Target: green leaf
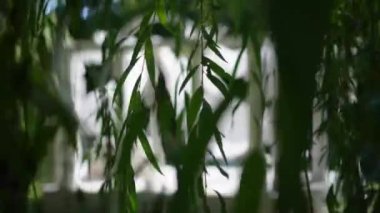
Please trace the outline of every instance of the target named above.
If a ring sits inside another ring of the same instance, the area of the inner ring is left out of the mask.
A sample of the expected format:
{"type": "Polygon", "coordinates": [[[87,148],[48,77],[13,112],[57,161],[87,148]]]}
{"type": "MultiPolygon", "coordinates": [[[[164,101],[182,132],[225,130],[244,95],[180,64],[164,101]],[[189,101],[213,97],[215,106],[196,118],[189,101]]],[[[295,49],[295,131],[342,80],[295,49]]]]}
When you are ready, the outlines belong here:
{"type": "MultiPolygon", "coordinates": [[[[178,98],[179,96],[175,94],[179,93],[179,85],[180,81],[179,80],[180,76],[179,74],[176,80],[174,91],[174,104],[173,102],[174,106],[174,111],[177,112],[178,106],[177,107],[178,98]]],[[[181,72],[183,67],[184,66],[181,66],[181,72]]]]}
{"type": "Polygon", "coordinates": [[[336,196],[334,192],[334,187],[333,185],[329,188],[326,198],[326,204],[329,211],[330,212],[336,212],[337,208],[337,207],[339,204],[337,200],[336,196]]]}
{"type": "Polygon", "coordinates": [[[116,157],[117,161],[114,166],[116,169],[116,173],[121,174],[121,176],[124,172],[128,168],[125,166],[130,165],[131,159],[130,160],[131,152],[132,148],[136,138],[136,134],[132,131],[126,131],[126,133],[122,140],[118,145],[116,148],[116,157]]]}
{"type": "Polygon", "coordinates": [[[144,131],[140,131],[140,132],[138,135],[140,142],[149,161],[156,170],[161,174],[163,174],[160,168],[156,158],[152,150],[148,140],[144,131]]]}
{"type": "Polygon", "coordinates": [[[213,61],[207,57],[205,56],[203,56],[202,59],[202,63],[203,65],[208,67],[212,69],[211,70],[223,80],[226,84],[230,84],[231,81],[232,83],[233,77],[231,75],[226,72],[225,71],[225,70],[213,61]]]}
{"type": "Polygon", "coordinates": [[[236,77],[236,75],[238,68],[240,64],[240,62],[244,52],[246,49],[248,42],[248,36],[244,35],[242,41],[242,46],[237,58],[235,62],[235,63],[232,74],[233,77],[236,77]]]}
{"type": "Polygon", "coordinates": [[[177,127],[176,130],[176,134],[175,132],[176,138],[176,140],[179,141],[183,141],[184,139],[184,130],[183,128],[179,128],[180,127],[182,127],[184,118],[185,118],[185,110],[182,110],[176,120],[176,127],[177,127]]]}
{"type": "Polygon", "coordinates": [[[239,108],[243,102],[242,98],[241,100],[239,100],[233,108],[232,112],[232,116],[234,116],[236,112],[239,108]]]}
{"type": "MultiPolygon", "coordinates": [[[[199,177],[198,180],[198,185],[197,183],[198,190],[198,194],[201,198],[202,200],[203,212],[206,213],[211,213],[211,210],[208,204],[207,200],[207,196],[205,191],[205,187],[204,186],[202,177],[199,177]]],[[[207,184],[206,182],[205,184],[207,184]]]]}
{"type": "Polygon", "coordinates": [[[117,96],[121,94],[121,92],[123,85],[127,78],[127,77],[139,59],[138,55],[140,52],[144,44],[146,39],[148,38],[150,31],[148,30],[150,18],[151,18],[152,14],[150,11],[143,19],[141,23],[140,28],[138,35],[138,39],[133,51],[132,55],[131,60],[128,66],[121,76],[117,83],[115,91],[112,102],[114,102],[117,96]]]}
{"type": "Polygon", "coordinates": [[[116,88],[115,91],[113,98],[113,102],[115,101],[117,96],[121,95],[122,88],[124,84],[124,83],[128,76],[130,72],[133,68],[139,59],[140,57],[137,58],[133,60],[133,58],[130,63],[126,69],[123,73],[121,77],[117,82],[116,88]]]}
{"type": "Polygon", "coordinates": [[[224,151],[222,139],[222,136],[219,130],[217,128],[214,134],[215,139],[219,149],[222,155],[223,159],[224,160],[227,165],[228,163],[227,158],[224,151]]]}
{"type": "Polygon", "coordinates": [[[190,102],[190,104],[188,108],[187,109],[187,125],[189,130],[192,129],[192,128],[197,116],[202,104],[203,98],[203,88],[201,87],[199,87],[194,94],[190,102]]]}
{"type": "Polygon", "coordinates": [[[177,201],[172,207],[175,208],[179,206],[185,205],[184,209],[188,209],[187,204],[193,202],[194,199],[193,196],[197,196],[194,191],[194,188],[196,185],[204,168],[204,161],[205,155],[207,151],[208,144],[214,133],[218,121],[230,102],[230,98],[226,98],[224,101],[217,106],[215,113],[213,111],[209,103],[205,100],[203,102],[203,106],[200,115],[201,118],[197,124],[196,128],[193,128],[189,135],[187,144],[184,155],[183,168],[178,179],[181,186],[176,194],[174,199],[177,201]]]}
{"type": "Polygon", "coordinates": [[[214,76],[210,73],[208,74],[207,75],[208,79],[219,89],[222,94],[226,97],[228,96],[228,91],[226,87],[218,78],[214,76]]]}
{"type": "Polygon", "coordinates": [[[227,210],[225,200],[223,197],[218,191],[214,190],[214,191],[217,195],[219,201],[221,205],[221,213],[227,213],[227,210]]]}
{"type": "Polygon", "coordinates": [[[221,166],[219,162],[216,158],[214,154],[209,150],[208,151],[209,155],[212,157],[215,164],[222,175],[228,179],[229,179],[229,175],[228,174],[221,166]]]}
{"type": "Polygon", "coordinates": [[[145,58],[147,66],[149,77],[154,88],[155,82],[155,62],[153,48],[152,42],[150,38],[148,37],[145,42],[145,58]]]}
{"type": "MultiPolygon", "coordinates": [[[[204,99],[202,109],[200,113],[200,117],[203,118],[199,120],[197,128],[193,128],[190,133],[188,141],[188,145],[186,151],[186,161],[184,167],[184,172],[188,172],[192,175],[199,174],[198,172],[202,171],[204,162],[204,157],[206,153],[207,149],[208,142],[209,142],[213,134],[213,130],[215,129],[216,123],[214,119],[214,115],[212,111],[211,106],[204,99]]],[[[197,178],[195,177],[188,177],[191,178],[197,178]]]]}
{"type": "Polygon", "coordinates": [[[215,41],[212,39],[212,35],[211,37],[207,32],[203,26],[202,31],[202,36],[206,39],[207,43],[206,45],[210,48],[210,50],[214,52],[219,58],[226,62],[227,62],[221,53],[218,49],[219,48],[215,41]]]}
{"type": "Polygon", "coordinates": [[[181,85],[180,88],[179,93],[182,91],[188,82],[195,73],[197,70],[199,66],[198,64],[197,66],[193,67],[185,78],[185,79],[181,85]]]}
{"type": "Polygon", "coordinates": [[[138,212],[138,201],[136,189],[135,184],[134,171],[129,161],[128,169],[129,168],[126,173],[127,179],[127,187],[128,203],[126,206],[128,210],[127,212],[136,213],[138,212]]]}
{"type": "Polygon", "coordinates": [[[260,212],[260,206],[262,198],[261,196],[263,193],[265,185],[266,168],[265,161],[263,154],[258,150],[254,150],[249,156],[244,166],[243,172],[242,172],[240,184],[239,191],[236,197],[236,201],[235,212],[243,213],[260,212]]]}
{"type": "MultiPolygon", "coordinates": [[[[243,79],[235,79],[231,85],[230,92],[234,97],[236,97],[241,100],[245,99],[247,95],[248,89],[248,83],[243,79]]],[[[263,97],[265,97],[264,95],[263,97]]],[[[262,101],[264,101],[263,99],[262,101]]]]}
{"type": "Polygon", "coordinates": [[[150,12],[147,12],[142,21],[140,25],[140,29],[138,35],[139,38],[145,36],[150,26],[149,25],[150,20],[153,14],[153,11],[148,11],[150,12]]]}
{"type": "Polygon", "coordinates": [[[187,64],[187,70],[190,70],[191,64],[193,60],[194,56],[195,58],[196,53],[199,48],[200,43],[200,39],[197,39],[196,43],[191,51],[191,52],[188,59],[187,64]]]}
{"type": "Polygon", "coordinates": [[[176,120],[175,122],[176,113],[174,110],[173,104],[171,102],[170,95],[166,87],[165,79],[164,78],[162,74],[160,73],[156,92],[157,106],[157,112],[158,122],[160,127],[160,131],[163,132],[170,133],[174,133],[176,128],[176,120]]]}
{"type": "Polygon", "coordinates": [[[156,6],[157,14],[159,18],[161,24],[165,26],[167,25],[167,19],[165,5],[165,0],[156,0],[156,6]]]}
{"type": "Polygon", "coordinates": [[[193,24],[192,28],[191,29],[189,37],[193,37],[192,36],[194,32],[196,28],[197,30],[198,25],[198,21],[195,21],[193,24]]]}
{"type": "Polygon", "coordinates": [[[136,213],[138,212],[137,210],[138,208],[137,193],[134,189],[131,194],[130,192],[128,197],[129,201],[130,206],[129,204],[128,206],[129,210],[128,212],[136,213]]]}
{"type": "Polygon", "coordinates": [[[122,125],[121,129],[117,138],[117,142],[116,145],[118,146],[127,127],[129,120],[130,116],[132,113],[133,109],[137,108],[139,106],[139,102],[141,102],[142,101],[138,99],[141,98],[138,93],[138,89],[141,81],[141,75],[140,75],[136,82],[132,91],[132,94],[129,102],[129,106],[128,110],[127,117],[124,121],[122,125]]]}
{"type": "Polygon", "coordinates": [[[175,41],[174,52],[176,57],[179,57],[180,53],[182,49],[184,37],[184,27],[182,22],[178,22],[172,31],[173,31],[175,41]]]}
{"type": "Polygon", "coordinates": [[[185,102],[185,106],[187,109],[190,105],[190,98],[188,93],[186,91],[184,97],[185,102]]]}
{"type": "Polygon", "coordinates": [[[131,97],[129,103],[128,111],[128,115],[129,115],[133,112],[132,111],[140,107],[141,103],[141,98],[140,94],[138,90],[140,86],[141,82],[141,77],[142,75],[140,74],[136,81],[132,91],[131,97]]]}

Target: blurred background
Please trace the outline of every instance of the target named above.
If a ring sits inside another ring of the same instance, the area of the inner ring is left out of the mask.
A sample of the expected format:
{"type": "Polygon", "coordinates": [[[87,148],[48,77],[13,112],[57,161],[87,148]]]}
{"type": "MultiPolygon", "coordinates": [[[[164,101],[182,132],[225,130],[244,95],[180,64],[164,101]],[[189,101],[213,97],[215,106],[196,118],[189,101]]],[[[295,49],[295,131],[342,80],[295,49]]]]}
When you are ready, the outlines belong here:
{"type": "Polygon", "coordinates": [[[0,133],[4,135],[0,156],[0,212],[256,212],[377,212],[379,208],[379,155],[378,151],[379,109],[379,74],[380,4],[370,0],[340,0],[303,3],[295,0],[285,3],[281,1],[241,0],[232,2],[225,0],[27,0],[3,0],[0,6],[0,61],[2,65],[0,133]]]}

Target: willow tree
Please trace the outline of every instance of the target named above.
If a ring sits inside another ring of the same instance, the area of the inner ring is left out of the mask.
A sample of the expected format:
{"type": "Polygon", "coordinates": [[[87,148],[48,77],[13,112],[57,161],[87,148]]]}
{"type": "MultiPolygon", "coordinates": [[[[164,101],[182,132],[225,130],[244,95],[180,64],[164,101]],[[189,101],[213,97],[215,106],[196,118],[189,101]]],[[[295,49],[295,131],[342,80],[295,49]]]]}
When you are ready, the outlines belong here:
{"type": "MultiPolygon", "coordinates": [[[[187,2],[190,9],[184,10],[180,7],[181,1],[162,1],[155,1],[154,7],[148,7],[137,34],[137,41],[130,64],[119,79],[114,98],[120,97],[121,86],[125,81],[130,71],[138,59],[143,46],[145,47],[145,58],[151,82],[156,91],[156,96],[158,103],[158,116],[165,150],[165,143],[177,143],[177,151],[183,154],[183,159],[177,159],[178,177],[178,190],[174,197],[174,206],[180,207],[186,212],[198,212],[204,195],[201,177],[207,145],[211,137],[218,132],[216,125],[219,117],[234,95],[234,76],[229,76],[224,70],[206,57],[203,52],[207,47],[223,60],[223,53],[219,52],[217,44],[218,24],[226,20],[237,34],[241,36],[243,48],[252,44],[255,69],[260,69],[259,51],[263,37],[270,32],[275,42],[278,59],[280,78],[278,116],[278,135],[280,151],[278,164],[279,184],[279,209],[285,212],[296,211],[303,212],[309,209],[304,194],[300,177],[301,171],[306,170],[301,162],[305,161],[306,151],[311,148],[312,128],[313,100],[316,88],[315,77],[322,57],[323,41],[329,21],[330,4],[326,1],[312,2],[292,1],[288,2],[276,1],[265,2],[253,1],[220,2],[204,0],[187,2]],[[209,79],[226,96],[219,109],[212,111],[207,101],[203,98],[202,83],[193,95],[189,95],[189,101],[184,112],[188,123],[188,138],[178,138],[177,130],[181,127],[181,117],[177,118],[164,86],[161,77],[156,84],[156,74],[153,61],[150,38],[155,20],[174,36],[176,43],[176,50],[180,50],[184,36],[182,27],[186,18],[194,21],[193,32],[198,32],[197,42],[193,52],[198,48],[202,49],[199,68],[188,66],[188,73],[184,84],[198,72],[209,79]]],[[[244,207],[251,201],[255,203],[253,210],[257,212],[265,178],[264,162],[259,146],[248,158],[242,181],[241,190],[238,198],[237,211],[253,211],[244,207]],[[251,192],[243,187],[254,186],[251,192]]],[[[138,116],[141,108],[136,108],[135,115],[132,109],[127,116],[118,139],[118,143],[127,144],[130,149],[133,143],[143,133],[139,133],[147,122],[134,131],[128,133],[128,128],[133,129],[132,123],[131,119],[145,120],[138,116]]],[[[120,151],[129,169],[119,169],[122,179],[128,178],[129,182],[118,181],[123,188],[121,197],[135,197],[131,161],[131,149],[120,151]]],[[[132,95],[132,101],[137,101],[143,107],[138,90],[139,80],[132,95]]],[[[134,211],[132,199],[127,199],[127,209],[134,211]]],[[[241,90],[237,94],[244,94],[241,90]]],[[[311,198],[308,203],[311,207],[311,198]]]]}
{"type": "MultiPolygon", "coordinates": [[[[330,169],[338,169],[346,183],[343,192],[347,197],[348,203],[356,197],[363,198],[360,174],[357,160],[350,160],[351,153],[358,157],[357,141],[352,148],[346,148],[353,143],[343,142],[353,140],[342,136],[348,130],[348,137],[355,135],[355,141],[366,135],[364,130],[371,130],[371,144],[377,137],[374,131],[373,119],[369,119],[370,126],[355,126],[355,116],[360,117],[361,110],[366,111],[367,92],[360,92],[359,99],[359,111],[342,114],[346,108],[349,84],[352,66],[348,66],[343,72],[334,65],[344,55],[344,62],[349,63],[352,57],[350,48],[363,48],[364,55],[370,56],[370,62],[360,57],[358,68],[363,75],[353,78],[359,82],[364,91],[376,90],[375,82],[377,35],[377,15],[378,4],[374,1],[355,1],[348,3],[337,1],[259,1],[239,0],[241,1],[184,0],[172,1],[158,0],[153,3],[149,1],[120,1],[126,11],[121,20],[122,25],[128,25],[130,14],[142,17],[140,27],[132,33],[137,39],[130,64],[118,79],[118,85],[113,100],[114,106],[121,107],[121,89],[135,63],[143,58],[147,66],[147,70],[151,83],[155,89],[158,119],[166,158],[176,166],[178,175],[178,191],[174,197],[173,207],[179,206],[189,212],[197,211],[205,200],[201,177],[207,143],[212,135],[219,137],[219,133],[215,127],[219,117],[233,97],[244,98],[246,87],[234,88],[238,85],[245,85],[242,81],[236,79],[203,54],[205,49],[209,49],[223,60],[223,52],[219,51],[217,43],[219,24],[227,25],[232,35],[237,35],[242,42],[242,52],[247,46],[252,50],[250,75],[260,74],[260,47],[264,38],[269,35],[274,41],[279,65],[279,90],[277,135],[279,150],[279,155],[277,164],[279,197],[278,208],[281,212],[303,212],[312,211],[312,200],[308,181],[304,185],[300,176],[307,173],[307,152],[311,149],[313,134],[312,130],[313,106],[314,97],[324,103],[327,108],[329,143],[329,159],[330,169]],[[218,110],[212,111],[203,96],[203,84],[194,89],[194,93],[187,95],[185,108],[179,116],[165,88],[165,82],[156,68],[150,36],[157,34],[173,41],[175,53],[180,56],[186,36],[184,29],[188,19],[194,22],[192,33],[196,41],[189,57],[186,78],[181,84],[181,88],[192,79],[199,78],[199,73],[210,79],[225,97],[218,110]],[[196,63],[191,63],[199,49],[201,59],[196,63]],[[322,95],[316,93],[318,80],[322,85],[322,95]],[[324,80],[317,78],[317,70],[323,71],[324,80]],[[182,134],[182,121],[185,120],[187,134],[182,134]],[[353,25],[359,29],[358,35],[351,32],[353,25]],[[355,24],[351,17],[356,17],[360,20],[355,24]],[[352,8],[361,8],[360,12],[355,12],[352,8]],[[363,15],[369,11],[369,16],[363,15]],[[329,28],[330,24],[336,28],[329,28]]],[[[145,144],[147,157],[159,169],[148,145],[145,134],[147,120],[146,113],[150,112],[141,99],[140,80],[135,85],[130,103],[134,106],[127,114],[119,117],[123,124],[118,127],[106,112],[103,117],[105,134],[112,138],[112,131],[117,132],[115,139],[119,145],[116,153],[124,163],[118,165],[110,154],[110,168],[117,166],[115,174],[109,176],[116,184],[105,184],[110,188],[119,190],[121,203],[130,211],[135,211],[136,196],[131,158],[131,146],[139,139],[145,144]],[[138,120],[138,128],[131,124],[138,120]]],[[[261,147],[257,146],[249,155],[243,172],[240,190],[237,198],[236,211],[242,212],[258,211],[265,181],[265,170],[261,147]]],[[[114,51],[119,41],[117,36],[120,31],[120,26],[106,28],[109,34],[103,46],[104,64],[112,59],[114,51]]],[[[101,5],[105,13],[111,6],[111,1],[95,1],[94,5],[101,5]]],[[[79,17],[82,6],[79,2],[73,14],[79,17]]],[[[253,76],[251,84],[260,84],[260,76],[253,76]]],[[[72,33],[82,28],[74,23],[70,29],[72,33]]],[[[328,203],[334,203],[333,189],[328,197],[328,203]]],[[[365,208],[359,204],[358,209],[365,208]]]]}
{"type": "Polygon", "coordinates": [[[338,176],[330,188],[327,197],[327,204],[331,212],[343,212],[360,211],[375,212],[379,211],[378,188],[379,179],[378,170],[379,155],[378,150],[379,129],[378,118],[378,109],[379,80],[378,75],[379,27],[379,5],[377,1],[356,0],[352,1],[335,1],[331,18],[332,26],[326,35],[321,72],[322,76],[317,94],[318,106],[326,112],[326,119],[320,127],[319,132],[326,132],[329,139],[327,157],[329,168],[337,172],[338,176]]]}
{"type": "MultiPolygon", "coordinates": [[[[75,133],[76,121],[70,108],[62,98],[58,89],[51,66],[51,57],[54,35],[52,28],[54,24],[50,18],[45,15],[46,1],[29,1],[14,0],[2,2],[0,8],[0,18],[1,24],[0,38],[1,70],[2,76],[0,82],[0,112],[0,131],[2,136],[0,154],[0,212],[26,212],[28,190],[35,178],[37,170],[47,151],[47,146],[53,139],[58,129],[63,127],[71,133],[75,133]]],[[[70,141],[74,143],[74,137],[70,137],[70,141]]]]}
{"type": "MultiPolygon", "coordinates": [[[[279,153],[277,165],[278,175],[278,211],[283,212],[312,212],[312,200],[308,182],[301,181],[301,174],[306,174],[307,152],[312,146],[313,98],[319,99],[327,113],[327,128],[320,130],[329,133],[329,167],[339,171],[344,183],[341,192],[345,195],[346,211],[353,205],[358,211],[366,208],[361,202],[363,198],[361,173],[358,169],[359,141],[363,139],[373,146],[377,138],[377,127],[372,108],[366,107],[366,103],[372,103],[370,96],[377,93],[378,65],[376,61],[378,44],[378,2],[369,0],[339,1],[272,0],[268,1],[250,0],[229,1],[225,0],[120,0],[116,8],[112,0],[66,1],[50,15],[46,14],[47,0],[32,1],[8,0],[0,6],[0,59],[3,74],[0,80],[0,120],[2,140],[0,155],[0,210],[7,212],[26,212],[27,192],[35,177],[36,172],[49,144],[60,127],[66,127],[69,133],[75,133],[75,120],[67,100],[58,89],[62,80],[52,66],[52,50],[61,46],[60,36],[68,34],[74,39],[90,39],[96,30],[104,30],[108,35],[101,46],[102,60],[100,65],[86,67],[87,89],[98,93],[102,101],[97,116],[101,124],[101,138],[106,139],[106,158],[105,181],[101,191],[116,191],[121,212],[138,212],[132,156],[134,144],[140,142],[149,161],[160,172],[159,166],[146,135],[150,113],[156,113],[160,132],[160,137],[167,161],[175,166],[177,172],[178,188],[170,204],[169,212],[191,212],[208,211],[207,202],[202,176],[205,166],[205,158],[209,141],[214,136],[223,154],[222,135],[217,127],[218,120],[235,99],[242,100],[246,98],[248,86],[261,90],[260,48],[265,37],[271,37],[275,44],[279,69],[279,89],[277,134],[279,153]],[[185,108],[179,109],[172,101],[160,68],[155,61],[153,35],[158,35],[173,42],[172,48],[177,56],[184,55],[189,59],[183,70],[186,76],[184,81],[179,83],[176,94],[185,93],[185,108]],[[239,60],[247,47],[251,53],[250,82],[235,78],[236,68],[232,75],[208,57],[204,52],[211,51],[222,60],[226,60],[218,47],[220,25],[228,26],[228,35],[241,41],[239,60]],[[124,42],[129,37],[136,39],[129,65],[118,76],[113,75],[112,64],[124,42]],[[138,80],[134,82],[131,98],[127,104],[123,98],[123,84],[129,84],[128,75],[139,60],[144,60],[147,69],[142,71],[138,80]],[[222,100],[214,110],[205,98],[203,81],[208,78],[224,96],[222,100]],[[146,71],[155,94],[153,107],[144,102],[141,87],[141,76],[146,71]],[[353,91],[346,88],[351,80],[357,81],[360,87],[352,89],[357,96],[359,104],[351,104],[347,97],[353,91]],[[118,83],[112,97],[108,97],[105,91],[105,84],[112,80],[118,83]],[[191,81],[198,81],[191,94],[182,89],[191,81]],[[360,112],[364,112],[366,116],[362,122],[369,125],[356,126],[360,112]],[[126,33],[123,27],[134,24],[138,19],[139,25],[126,33]],[[193,24],[190,36],[186,34],[185,27],[191,20],[193,24]],[[348,63],[354,58],[359,63],[345,67],[336,65],[348,63]],[[193,42],[189,51],[183,47],[189,38],[193,42]],[[93,12],[85,19],[82,12],[86,8],[93,12]],[[318,69],[323,73],[323,80],[317,78],[318,69]],[[361,54],[351,54],[351,48],[356,48],[361,54]],[[323,85],[316,95],[317,81],[323,85]],[[122,109],[127,106],[128,110],[124,114],[122,109]],[[353,8],[360,8],[359,13],[353,8]]],[[[246,159],[234,210],[238,212],[258,212],[265,187],[265,164],[260,141],[261,135],[256,135],[257,142],[246,159]]],[[[331,211],[336,211],[336,195],[340,188],[331,188],[327,200],[331,211]]],[[[261,119],[254,116],[255,126],[260,129],[261,119]]]]}

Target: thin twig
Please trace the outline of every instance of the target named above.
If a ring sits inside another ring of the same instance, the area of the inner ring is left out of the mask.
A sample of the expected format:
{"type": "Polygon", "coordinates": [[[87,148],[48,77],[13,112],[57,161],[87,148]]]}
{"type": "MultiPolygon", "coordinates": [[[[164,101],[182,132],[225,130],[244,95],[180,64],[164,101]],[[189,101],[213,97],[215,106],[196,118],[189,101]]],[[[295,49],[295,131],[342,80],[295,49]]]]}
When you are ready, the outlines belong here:
{"type": "Polygon", "coordinates": [[[306,183],[307,192],[308,198],[309,203],[310,213],[314,213],[313,200],[311,191],[310,187],[310,183],[307,172],[307,168],[304,168],[304,172],[306,183]]]}

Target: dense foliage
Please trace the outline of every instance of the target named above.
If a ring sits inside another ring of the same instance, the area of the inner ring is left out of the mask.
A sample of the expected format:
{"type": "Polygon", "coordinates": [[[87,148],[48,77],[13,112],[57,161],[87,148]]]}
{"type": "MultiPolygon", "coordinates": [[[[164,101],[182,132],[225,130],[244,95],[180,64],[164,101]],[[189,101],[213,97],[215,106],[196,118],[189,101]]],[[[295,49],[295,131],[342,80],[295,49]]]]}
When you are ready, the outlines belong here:
{"type": "MultiPolygon", "coordinates": [[[[378,194],[380,177],[378,173],[379,86],[379,62],[380,4],[374,0],[320,0],[311,1],[291,0],[287,1],[275,0],[123,0],[117,1],[107,0],[59,1],[56,9],[47,12],[49,0],[7,0],[0,4],[0,59],[2,74],[0,85],[0,131],[3,138],[0,151],[0,212],[26,212],[27,191],[35,179],[38,167],[46,153],[48,144],[52,142],[59,129],[66,129],[66,140],[75,146],[77,122],[73,113],[65,70],[61,66],[63,43],[66,39],[89,40],[98,29],[106,32],[106,38],[101,46],[102,54],[101,65],[86,65],[87,92],[95,92],[101,104],[96,117],[101,124],[101,135],[97,150],[106,149],[105,180],[101,192],[117,192],[120,212],[137,212],[138,208],[132,163],[133,146],[140,142],[147,158],[157,171],[162,172],[147,137],[150,114],[157,116],[161,141],[166,161],[176,167],[178,186],[167,212],[209,212],[202,176],[206,171],[205,162],[209,142],[214,136],[223,154],[223,139],[216,125],[226,109],[234,103],[248,98],[248,87],[262,88],[260,49],[264,39],[270,37],[274,42],[278,61],[279,85],[276,132],[278,155],[276,166],[278,196],[277,209],[281,212],[313,212],[313,204],[307,174],[304,182],[301,175],[306,174],[313,135],[326,133],[329,137],[326,152],[329,169],[339,174],[327,194],[326,203],[330,212],[375,212],[379,209],[378,194]],[[184,92],[185,107],[179,110],[169,93],[161,68],[157,63],[152,37],[157,35],[171,41],[176,56],[185,56],[189,59],[182,71],[186,73],[184,81],[179,83],[175,92],[177,98],[184,92]],[[206,49],[225,61],[218,44],[225,36],[239,40],[241,52],[231,75],[205,54],[206,49]],[[114,73],[112,64],[128,38],[136,38],[129,66],[118,75],[114,73]],[[127,77],[140,59],[147,65],[134,85],[130,101],[123,100],[123,86],[130,83],[127,77]],[[216,108],[212,108],[204,97],[204,77],[211,81],[224,97],[216,108]],[[242,54],[247,48],[250,56],[250,82],[236,78],[235,74],[242,54]],[[146,71],[154,91],[154,104],[149,105],[143,100],[141,77],[146,71]],[[323,110],[325,118],[317,132],[313,132],[313,112],[323,110]],[[106,83],[110,81],[116,81],[116,87],[112,95],[107,94],[106,83]],[[191,92],[185,91],[186,84],[196,85],[191,92]],[[229,28],[226,34],[220,35],[221,26],[229,28]],[[189,23],[193,25],[189,36],[185,29],[189,23]],[[189,41],[192,47],[190,51],[184,47],[189,41]],[[82,15],[85,8],[87,15],[82,15]]],[[[261,143],[256,141],[246,159],[234,208],[235,212],[260,212],[265,186],[266,168],[261,143]]],[[[263,121],[255,117],[258,128],[263,121]]],[[[226,175],[221,167],[221,175],[226,175]]]]}
{"type": "Polygon", "coordinates": [[[52,19],[45,15],[46,1],[6,1],[1,3],[0,10],[0,41],[1,57],[0,61],[2,75],[0,85],[1,102],[0,107],[1,113],[0,117],[2,138],[0,156],[0,212],[26,212],[27,196],[29,187],[33,183],[39,164],[46,153],[48,144],[52,142],[58,130],[63,127],[67,130],[70,143],[75,144],[76,120],[68,101],[65,101],[59,89],[60,85],[54,81],[54,77],[58,78],[61,84],[65,83],[65,79],[60,78],[58,71],[52,69],[52,49],[55,44],[53,39],[55,32],[52,19]]]}

